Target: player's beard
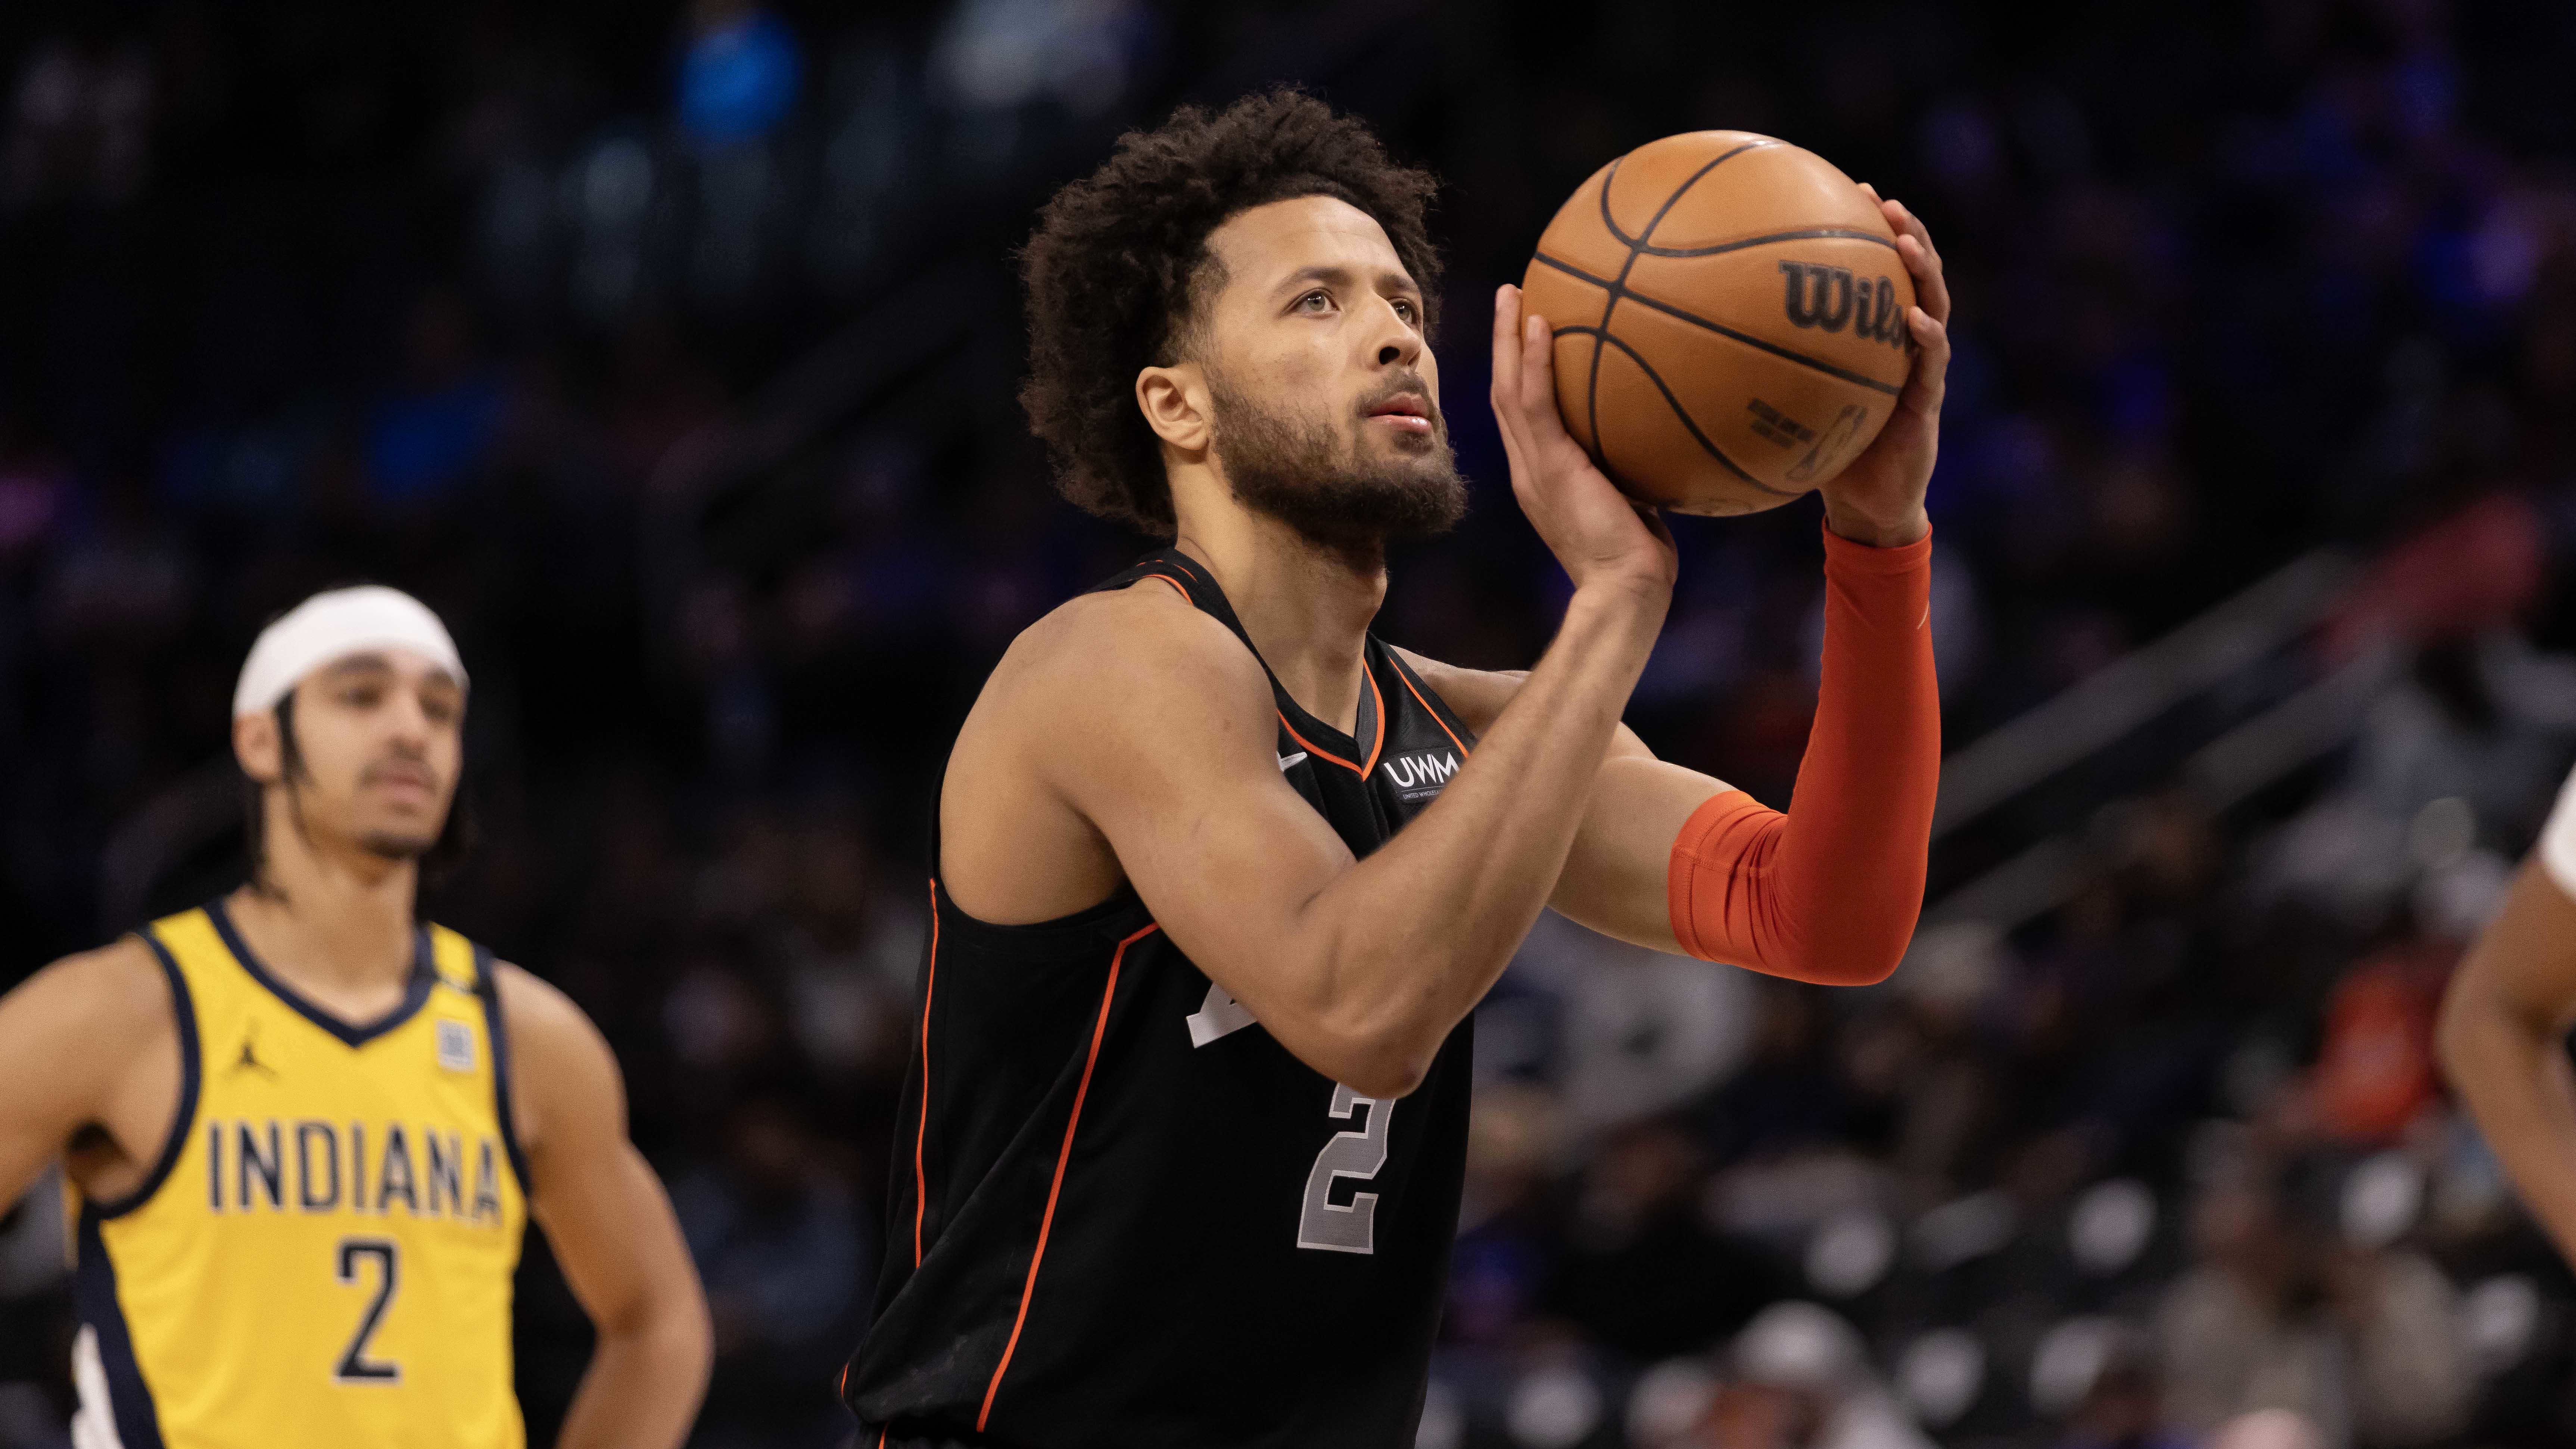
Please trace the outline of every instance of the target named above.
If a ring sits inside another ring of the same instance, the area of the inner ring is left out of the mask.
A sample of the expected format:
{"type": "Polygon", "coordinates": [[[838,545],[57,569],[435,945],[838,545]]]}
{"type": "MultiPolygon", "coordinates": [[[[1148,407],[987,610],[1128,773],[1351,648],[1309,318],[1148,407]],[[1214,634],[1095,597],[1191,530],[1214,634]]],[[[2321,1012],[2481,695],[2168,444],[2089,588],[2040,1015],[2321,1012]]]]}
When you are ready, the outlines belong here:
{"type": "Polygon", "coordinates": [[[1404,391],[1429,398],[1429,387],[1413,374],[1400,374],[1337,420],[1270,409],[1211,370],[1207,373],[1214,409],[1214,450],[1235,499],[1246,507],[1282,522],[1316,545],[1340,552],[1379,554],[1387,540],[1435,535],[1455,525],[1465,511],[1468,490],[1456,469],[1443,420],[1436,418],[1425,446],[1388,455],[1368,445],[1368,411],[1404,391]]]}
{"type": "Polygon", "coordinates": [[[392,861],[417,861],[436,846],[437,835],[422,836],[383,831],[361,833],[357,840],[360,848],[381,859],[392,861]]]}

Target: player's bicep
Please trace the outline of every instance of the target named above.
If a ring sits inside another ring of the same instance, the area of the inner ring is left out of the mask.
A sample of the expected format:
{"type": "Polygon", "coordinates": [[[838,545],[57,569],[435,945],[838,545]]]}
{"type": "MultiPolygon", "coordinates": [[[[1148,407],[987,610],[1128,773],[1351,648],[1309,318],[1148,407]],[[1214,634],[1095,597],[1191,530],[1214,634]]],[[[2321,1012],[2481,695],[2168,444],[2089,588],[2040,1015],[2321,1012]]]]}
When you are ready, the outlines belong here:
{"type": "Polygon", "coordinates": [[[1045,693],[1043,715],[1050,719],[1046,778],[1106,838],[1122,869],[1164,932],[1212,978],[1256,1013],[1296,1007],[1280,996],[1280,976],[1295,971],[1303,911],[1354,859],[1323,817],[1284,780],[1277,748],[1277,717],[1261,667],[1229,637],[1208,638],[1193,615],[1160,640],[1124,640],[1089,657],[1081,673],[1045,693]]]}
{"type": "Polygon", "coordinates": [[[160,972],[140,943],[130,940],[52,964],[0,998],[0,1213],[4,1211],[63,1149],[74,1132],[106,1118],[119,1065],[132,1062],[156,1031],[165,1034],[172,1028],[171,1008],[160,972]]]}
{"type": "Polygon", "coordinates": [[[1674,846],[1684,826],[1703,803],[1732,787],[1705,774],[1654,758],[1640,743],[1634,753],[1615,754],[1604,763],[1550,904],[1559,912],[1601,933],[1659,951],[1683,953],[1672,922],[1670,884],[1674,846]]]}
{"type": "Polygon", "coordinates": [[[557,991],[524,972],[504,966],[500,987],[512,1039],[515,1094],[528,1105],[522,1125],[530,1167],[529,1202],[575,1295],[601,1330],[611,1332],[671,1298],[699,1294],[695,1276],[662,1185],[628,1139],[623,1083],[609,1046],[583,1014],[557,991]]]}

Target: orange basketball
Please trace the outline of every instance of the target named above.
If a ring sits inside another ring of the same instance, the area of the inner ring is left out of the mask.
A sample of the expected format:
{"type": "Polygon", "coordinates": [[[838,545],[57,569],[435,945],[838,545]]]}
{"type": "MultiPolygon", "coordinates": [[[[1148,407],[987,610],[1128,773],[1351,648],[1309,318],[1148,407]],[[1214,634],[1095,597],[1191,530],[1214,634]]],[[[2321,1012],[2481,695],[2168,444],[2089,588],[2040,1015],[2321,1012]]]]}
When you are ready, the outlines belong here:
{"type": "Polygon", "coordinates": [[[1557,396],[1564,424],[1609,476],[1638,499],[1690,513],[1735,514],[1773,508],[1834,478],[1881,430],[1909,373],[1913,348],[1904,319],[1916,296],[1887,221],[1854,183],[1832,164],[1799,147],[1748,132],[1705,131],[1667,137],[1632,150],[1587,179],[1546,228],[1524,281],[1526,309],[1544,316],[1553,330],[1557,396]]]}

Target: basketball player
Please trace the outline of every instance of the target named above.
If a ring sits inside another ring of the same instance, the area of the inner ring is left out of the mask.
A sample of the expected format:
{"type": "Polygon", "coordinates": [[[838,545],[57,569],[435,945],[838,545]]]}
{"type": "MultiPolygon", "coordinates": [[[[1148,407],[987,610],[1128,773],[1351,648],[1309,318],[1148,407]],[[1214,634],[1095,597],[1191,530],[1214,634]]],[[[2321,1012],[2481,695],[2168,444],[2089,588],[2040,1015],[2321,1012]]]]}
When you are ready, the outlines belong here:
{"type": "Polygon", "coordinates": [[[317,594],[267,628],[248,655],[234,696],[234,751],[251,784],[252,882],[228,896],[46,969],[0,1001],[0,1202],[14,1201],[49,1161],[63,1158],[76,1207],[77,1449],[400,1446],[513,1449],[525,1440],[512,1382],[512,1281],[524,1221],[533,1212],[599,1332],[597,1352],[558,1442],[601,1449],[677,1445],[694,1416],[711,1355],[704,1299],[659,1183],[625,1137],[622,1084],[610,1051],[581,1012],[552,987],[413,913],[421,860],[454,848],[448,812],[459,775],[467,677],[445,628],[425,606],[389,588],[364,587],[317,594]]]}
{"type": "Polygon", "coordinates": [[[2437,1035],[2438,1053],[2446,1075],[2535,1217],[2570,1262],[2576,1262],[2576,1076],[2571,1076],[2567,1036],[2576,1023],[2576,775],[2571,775],[2501,908],[2455,971],[2445,993],[2437,1035]]]}
{"type": "Polygon", "coordinates": [[[1386,586],[1385,541],[1442,529],[1462,511],[1430,339],[1438,266],[1423,229],[1430,178],[1392,166],[1365,128],[1296,93],[1274,93],[1128,137],[1101,171],[1056,196],[1025,256],[1033,356],[1025,401],[1075,500],[1172,542],[1029,628],[1005,655],[964,724],[942,782],[930,892],[936,917],[920,981],[920,1054],[901,1105],[888,1264],[875,1322],[842,1379],[871,1446],[1395,1448],[1413,1443],[1462,1187],[1474,1008],[1545,905],[1621,938],[1818,982],[1875,982],[1895,965],[1919,911],[1938,752],[1923,506],[1946,356],[1942,273],[1920,224],[1887,206],[1925,306],[1909,315],[1919,361],[1894,422],[1826,495],[1827,617],[1820,710],[1789,815],[1652,756],[1618,721],[1664,618],[1677,568],[1670,536],[1595,469],[1557,418],[1546,322],[1497,297],[1493,393],[1520,505],[1574,584],[1557,639],[1527,674],[1479,674],[1388,647],[1368,632],[1386,586]]]}

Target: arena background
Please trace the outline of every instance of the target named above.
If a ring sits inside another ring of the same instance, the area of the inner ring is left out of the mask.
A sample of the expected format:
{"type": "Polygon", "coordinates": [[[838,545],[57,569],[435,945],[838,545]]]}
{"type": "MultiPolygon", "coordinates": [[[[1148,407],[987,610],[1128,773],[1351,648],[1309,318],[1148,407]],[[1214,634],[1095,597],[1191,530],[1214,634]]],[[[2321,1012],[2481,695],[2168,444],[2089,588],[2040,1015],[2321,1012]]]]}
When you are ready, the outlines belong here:
{"type": "MultiPolygon", "coordinates": [[[[863,1325],[920,931],[925,807],[953,725],[1012,632],[1139,546],[1055,500],[1012,400],[1021,344],[1010,255],[1049,189],[1095,164],[1122,128],[1284,78],[1304,82],[1445,178],[1446,391],[1476,506],[1463,529],[1400,555],[1382,631],[1436,657],[1508,667],[1541,648],[1564,585],[1511,503],[1484,398],[1484,302],[1581,177],[1629,145],[1703,125],[1768,131],[1816,149],[1926,216],[1960,298],[1943,455],[1932,489],[1947,765],[1925,930],[1892,984],[1840,994],[1649,958],[1547,920],[1481,1014],[1475,1161],[1424,1446],[1787,1445],[1764,1426],[1816,1415],[1831,1445],[2182,1445],[2238,1407],[2294,1406],[2336,1447],[2576,1443],[2576,1287],[2525,1223],[2429,1067],[2429,1005],[2576,751],[2576,473],[2576,9],[2488,0],[1950,8],[1928,4],[1147,3],[57,3],[17,0],[0,29],[0,984],[238,879],[239,782],[226,750],[226,691],[255,627],[313,587],[370,577],[419,591],[454,625],[475,675],[468,781],[482,848],[432,909],[571,991],[623,1058],[639,1141],[671,1185],[718,1314],[721,1354],[697,1444],[829,1447],[848,1435],[827,1379],[863,1325]],[[1686,1429],[1721,1385],[1720,1429],[1686,1429]]],[[[1734,522],[1681,521],[1681,592],[1630,718],[1655,748],[1784,804],[1812,704],[1819,576],[1813,505],[1734,522]]],[[[60,1227],[43,1193],[0,1234],[0,1445],[67,1444],[60,1227]]],[[[545,1444],[587,1351],[581,1317],[533,1240],[521,1294],[521,1394],[545,1444]]]]}

